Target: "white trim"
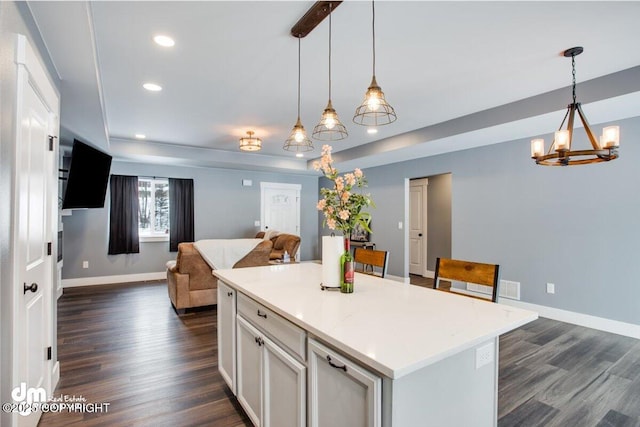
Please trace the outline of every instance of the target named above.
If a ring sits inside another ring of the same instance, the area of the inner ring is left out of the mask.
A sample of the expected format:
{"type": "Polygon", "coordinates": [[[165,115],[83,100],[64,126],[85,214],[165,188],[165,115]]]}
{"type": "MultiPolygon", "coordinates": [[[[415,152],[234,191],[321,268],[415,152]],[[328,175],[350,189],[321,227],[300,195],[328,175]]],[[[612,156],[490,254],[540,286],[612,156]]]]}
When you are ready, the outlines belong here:
{"type": "Polygon", "coordinates": [[[57,386],[60,378],[60,365],[59,361],[56,360],[51,373],[51,392],[53,393],[57,386]]]}
{"type": "Polygon", "coordinates": [[[169,240],[169,235],[165,234],[159,235],[144,235],[140,234],[139,237],[139,242],[141,243],[158,242],[168,242],[169,240]]]}
{"type": "Polygon", "coordinates": [[[541,317],[543,317],[603,331],[630,337],[640,339],[640,325],[633,324],[570,311],[534,304],[502,298],[499,298],[499,303],[529,310],[537,311],[541,317]]]}
{"type": "Polygon", "coordinates": [[[268,182],[260,182],[260,185],[261,189],[269,188],[278,189],[291,189],[300,191],[303,185],[299,184],[280,183],[268,182]]]}
{"type": "Polygon", "coordinates": [[[83,278],[65,279],[62,280],[63,289],[64,288],[109,284],[124,283],[161,280],[166,279],[166,271],[161,272],[156,272],[132,274],[120,275],[87,277],[83,278]]]}

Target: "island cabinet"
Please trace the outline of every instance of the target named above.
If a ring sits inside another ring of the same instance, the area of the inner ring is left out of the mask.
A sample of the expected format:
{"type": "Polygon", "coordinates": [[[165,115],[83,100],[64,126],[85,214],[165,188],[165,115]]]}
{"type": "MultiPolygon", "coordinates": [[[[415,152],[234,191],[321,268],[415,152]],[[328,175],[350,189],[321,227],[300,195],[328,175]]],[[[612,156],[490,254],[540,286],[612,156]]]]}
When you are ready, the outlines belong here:
{"type": "Polygon", "coordinates": [[[219,280],[217,291],[217,299],[218,303],[217,310],[218,350],[218,368],[221,375],[233,393],[235,394],[236,390],[235,386],[236,368],[236,291],[219,280]]]}
{"type": "Polygon", "coordinates": [[[382,382],[380,377],[362,368],[349,359],[323,345],[315,340],[309,338],[309,403],[310,427],[330,426],[335,427],[350,427],[354,426],[373,427],[381,427],[381,394],[382,382]]]}
{"type": "Polygon", "coordinates": [[[237,377],[236,396],[255,426],[273,427],[288,426],[305,426],[307,418],[306,385],[307,370],[304,363],[306,332],[269,310],[239,294],[238,299],[236,359],[237,357],[237,377]]]}

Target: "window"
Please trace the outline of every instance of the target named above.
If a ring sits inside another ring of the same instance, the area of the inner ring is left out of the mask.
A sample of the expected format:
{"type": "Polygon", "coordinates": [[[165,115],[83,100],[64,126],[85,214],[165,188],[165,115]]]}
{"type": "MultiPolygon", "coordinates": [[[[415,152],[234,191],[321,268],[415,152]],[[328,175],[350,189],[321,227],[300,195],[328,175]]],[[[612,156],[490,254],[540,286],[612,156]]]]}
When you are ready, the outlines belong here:
{"type": "Polygon", "coordinates": [[[138,182],[139,212],[139,234],[141,242],[160,241],[169,241],[169,187],[167,179],[145,178],[139,178],[138,182]]]}

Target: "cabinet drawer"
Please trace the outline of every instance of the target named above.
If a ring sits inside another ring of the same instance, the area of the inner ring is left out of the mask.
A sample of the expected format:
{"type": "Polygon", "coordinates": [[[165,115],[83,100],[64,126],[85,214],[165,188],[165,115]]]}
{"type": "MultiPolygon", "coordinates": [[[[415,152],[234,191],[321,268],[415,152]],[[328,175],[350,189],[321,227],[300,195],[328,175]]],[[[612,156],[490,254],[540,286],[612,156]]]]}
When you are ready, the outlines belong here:
{"type": "Polygon", "coordinates": [[[293,354],[299,357],[301,361],[306,361],[306,332],[286,319],[260,304],[249,298],[241,293],[237,294],[237,312],[259,329],[280,343],[293,354]]]}

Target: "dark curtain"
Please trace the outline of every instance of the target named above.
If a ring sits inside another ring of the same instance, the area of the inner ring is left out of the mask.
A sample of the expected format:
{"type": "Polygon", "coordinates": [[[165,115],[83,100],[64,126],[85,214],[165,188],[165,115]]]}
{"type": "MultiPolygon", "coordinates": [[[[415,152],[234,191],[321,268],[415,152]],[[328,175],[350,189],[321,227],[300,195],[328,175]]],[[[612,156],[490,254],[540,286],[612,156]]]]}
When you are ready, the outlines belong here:
{"type": "Polygon", "coordinates": [[[194,194],[193,179],[179,179],[169,178],[170,222],[170,252],[174,252],[178,250],[178,244],[182,242],[194,242],[194,194]]]}
{"type": "Polygon", "coordinates": [[[108,254],[112,255],[116,254],[139,253],[138,217],[139,213],[138,184],[138,176],[133,176],[111,175],[110,182],[110,196],[111,200],[110,209],[110,222],[109,245],[108,254]]]}

